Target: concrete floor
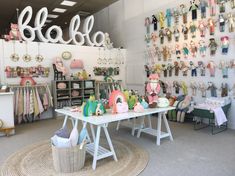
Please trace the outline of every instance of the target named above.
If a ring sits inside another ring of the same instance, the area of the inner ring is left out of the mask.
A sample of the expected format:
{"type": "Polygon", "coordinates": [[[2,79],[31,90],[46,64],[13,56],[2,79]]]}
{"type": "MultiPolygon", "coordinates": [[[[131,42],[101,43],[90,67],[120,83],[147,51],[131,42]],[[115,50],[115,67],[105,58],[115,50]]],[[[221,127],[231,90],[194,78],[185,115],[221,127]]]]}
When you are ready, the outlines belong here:
{"type": "MultiPolygon", "coordinates": [[[[235,176],[235,131],[231,130],[228,130],[222,133],[215,135],[211,135],[209,129],[205,129],[198,131],[194,131],[192,124],[188,123],[182,124],[170,122],[170,126],[175,140],[172,142],[166,139],[162,141],[161,146],[155,146],[156,138],[148,135],[142,134],[140,139],[137,138],[130,135],[130,129],[123,127],[117,132],[115,129],[115,124],[110,125],[109,130],[112,137],[121,136],[127,140],[137,144],[144,148],[148,151],[150,158],[149,162],[145,170],[139,175],[144,176],[222,176],[235,176]]],[[[9,137],[0,137],[0,164],[2,164],[9,155],[23,147],[38,141],[49,139],[53,134],[55,130],[60,128],[62,124],[62,118],[47,120],[21,125],[16,127],[16,135],[9,137]]],[[[153,124],[157,121],[153,118],[153,124]]]]}

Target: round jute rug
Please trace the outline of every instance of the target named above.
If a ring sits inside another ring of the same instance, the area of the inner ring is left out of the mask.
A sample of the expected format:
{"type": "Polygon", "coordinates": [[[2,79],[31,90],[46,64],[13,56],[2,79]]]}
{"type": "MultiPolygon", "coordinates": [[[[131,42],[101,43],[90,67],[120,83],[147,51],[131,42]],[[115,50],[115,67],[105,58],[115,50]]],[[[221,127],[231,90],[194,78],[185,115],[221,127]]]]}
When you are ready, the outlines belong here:
{"type": "MultiPolygon", "coordinates": [[[[5,176],[78,176],[76,175],[83,176],[136,176],[144,170],[147,165],[149,158],[148,153],[144,150],[138,146],[122,139],[118,138],[112,140],[117,156],[119,162],[115,162],[112,157],[106,158],[97,162],[97,166],[96,171],[92,170],[92,156],[87,153],[86,158],[85,167],[80,171],[75,173],[69,174],[64,174],[56,173],[53,167],[52,155],[51,146],[49,141],[45,141],[34,144],[24,148],[9,157],[4,163],[1,168],[0,176],[5,176]]],[[[102,146],[107,146],[104,141],[101,141],[102,146]]]]}

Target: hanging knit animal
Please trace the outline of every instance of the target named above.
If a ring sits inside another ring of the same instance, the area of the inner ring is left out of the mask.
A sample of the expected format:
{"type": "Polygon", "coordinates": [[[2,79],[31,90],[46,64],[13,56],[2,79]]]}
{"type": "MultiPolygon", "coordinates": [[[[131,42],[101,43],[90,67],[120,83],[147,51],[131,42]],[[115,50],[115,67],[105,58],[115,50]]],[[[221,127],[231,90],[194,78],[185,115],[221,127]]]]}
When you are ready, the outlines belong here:
{"type": "Polygon", "coordinates": [[[210,49],[210,55],[213,56],[216,54],[217,47],[218,45],[213,37],[212,39],[211,37],[210,41],[209,45],[208,45],[210,49]]]}
{"type": "Polygon", "coordinates": [[[215,85],[213,84],[215,83],[209,82],[208,81],[208,86],[207,90],[210,90],[211,92],[211,97],[217,97],[217,89],[215,85]]]}
{"type": "Polygon", "coordinates": [[[167,26],[169,28],[171,27],[171,23],[172,19],[171,21],[172,15],[171,9],[167,9],[166,12],[167,26]]]}
{"type": "Polygon", "coordinates": [[[179,42],[180,33],[178,28],[175,26],[174,29],[173,33],[175,38],[175,42],[179,42]]]}
{"type": "Polygon", "coordinates": [[[209,61],[209,64],[208,62],[207,68],[208,68],[210,73],[210,77],[215,77],[215,75],[216,67],[217,67],[214,61],[209,61]]]}
{"type": "Polygon", "coordinates": [[[206,67],[204,63],[202,62],[204,61],[198,61],[198,67],[200,71],[200,75],[203,76],[205,76],[206,72],[206,67]]]}
{"type": "Polygon", "coordinates": [[[215,33],[215,25],[216,27],[215,20],[213,18],[209,18],[208,21],[208,26],[210,35],[214,35],[215,33]]]}
{"type": "Polygon", "coordinates": [[[180,6],[181,14],[183,19],[183,23],[186,24],[187,24],[188,19],[187,21],[187,19],[188,9],[187,9],[185,4],[181,4],[180,6]]]}
{"type": "Polygon", "coordinates": [[[201,12],[201,16],[202,20],[204,18],[206,18],[206,8],[208,7],[208,3],[207,0],[200,0],[200,1],[199,7],[201,12]]]}
{"type": "Polygon", "coordinates": [[[176,44],[175,47],[175,51],[176,57],[179,61],[181,57],[181,49],[179,44],[176,44]]]}
{"type": "Polygon", "coordinates": [[[162,44],[164,44],[164,39],[165,33],[164,32],[164,28],[161,28],[159,31],[159,36],[161,45],[162,44]]]}
{"type": "Polygon", "coordinates": [[[231,12],[227,14],[228,25],[229,31],[230,33],[234,32],[235,26],[235,17],[234,16],[231,12]]]}
{"type": "Polygon", "coordinates": [[[221,60],[219,65],[219,69],[221,69],[222,73],[222,77],[224,78],[228,78],[228,74],[229,64],[227,63],[223,60],[221,60]]]}
{"type": "Polygon", "coordinates": [[[196,37],[196,32],[197,28],[194,22],[190,22],[190,25],[189,28],[193,39],[194,38],[196,37]]]}
{"type": "Polygon", "coordinates": [[[221,85],[221,97],[227,97],[228,95],[229,87],[228,89],[228,84],[226,83],[224,84],[223,82],[221,85]]]}
{"type": "Polygon", "coordinates": [[[179,76],[180,67],[178,62],[176,61],[174,62],[175,76],[179,76]]]}
{"type": "Polygon", "coordinates": [[[191,76],[194,77],[194,76],[197,77],[197,68],[198,68],[191,60],[190,63],[191,76]]]}
{"type": "Polygon", "coordinates": [[[192,13],[192,20],[197,20],[197,14],[198,6],[195,2],[195,0],[191,1],[190,0],[191,7],[190,5],[189,11],[193,12],[192,13]]]}
{"type": "Polygon", "coordinates": [[[159,20],[161,30],[162,29],[166,28],[165,27],[165,17],[164,12],[159,12],[158,18],[159,20]]]}
{"type": "Polygon", "coordinates": [[[208,0],[209,7],[210,11],[210,16],[215,16],[216,14],[216,1],[218,0],[208,0]]]}
{"type": "Polygon", "coordinates": [[[197,91],[198,87],[197,83],[196,82],[192,82],[190,83],[190,87],[192,90],[192,95],[195,96],[196,96],[197,91]]]}
{"type": "Polygon", "coordinates": [[[226,9],[225,6],[225,4],[227,0],[217,0],[217,2],[219,6],[219,12],[221,13],[225,13],[226,9]]]}
{"type": "Polygon", "coordinates": [[[197,54],[197,50],[198,50],[196,45],[194,41],[191,41],[190,44],[190,52],[193,58],[194,57],[195,58],[197,54]]]}
{"type": "Polygon", "coordinates": [[[206,83],[199,83],[199,88],[201,92],[202,97],[206,97],[206,92],[207,88],[205,84],[206,83]]]}
{"type": "Polygon", "coordinates": [[[226,20],[223,15],[224,14],[219,14],[219,20],[218,18],[219,24],[219,28],[220,32],[224,32],[225,30],[225,26],[226,20]]]}
{"type": "Polygon", "coordinates": [[[155,15],[152,15],[152,23],[154,27],[154,31],[157,31],[158,29],[158,20],[155,15]]]}
{"type": "Polygon", "coordinates": [[[202,21],[199,21],[198,29],[200,33],[201,38],[202,37],[205,37],[207,26],[206,22],[201,20],[202,21]]]}
{"type": "Polygon", "coordinates": [[[187,43],[184,43],[183,46],[182,51],[185,59],[187,59],[189,54],[189,51],[187,43]]]}
{"type": "Polygon", "coordinates": [[[165,29],[165,34],[168,40],[168,42],[171,42],[172,40],[172,31],[168,28],[165,29]]]}
{"type": "Polygon", "coordinates": [[[221,44],[222,54],[225,55],[228,53],[229,45],[229,37],[228,36],[224,36],[222,37],[221,38],[221,44]]]}
{"type": "Polygon", "coordinates": [[[187,26],[186,25],[182,25],[182,32],[184,36],[184,40],[187,40],[188,38],[188,34],[189,30],[187,26]]]}
{"type": "Polygon", "coordinates": [[[175,89],[175,93],[178,94],[179,94],[181,86],[178,81],[173,81],[173,86],[175,89]]]}
{"type": "Polygon", "coordinates": [[[206,55],[207,46],[206,45],[204,40],[200,40],[198,44],[199,44],[199,52],[202,57],[205,57],[206,55]]]}
{"type": "Polygon", "coordinates": [[[174,24],[176,27],[179,23],[180,12],[178,8],[173,8],[173,14],[174,20],[174,24]]]}

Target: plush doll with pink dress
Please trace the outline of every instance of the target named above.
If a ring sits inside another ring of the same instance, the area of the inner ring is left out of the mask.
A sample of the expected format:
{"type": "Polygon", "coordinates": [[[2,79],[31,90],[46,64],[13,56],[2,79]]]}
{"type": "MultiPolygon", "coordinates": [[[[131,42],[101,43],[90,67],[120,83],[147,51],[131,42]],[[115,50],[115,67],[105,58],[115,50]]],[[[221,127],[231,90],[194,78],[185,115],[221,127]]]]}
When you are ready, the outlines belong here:
{"type": "Polygon", "coordinates": [[[56,67],[56,68],[58,71],[63,73],[63,77],[64,76],[68,74],[68,70],[64,65],[61,58],[57,57],[56,59],[55,57],[54,63],[56,67]]]}
{"type": "Polygon", "coordinates": [[[158,94],[159,94],[161,89],[159,81],[159,77],[158,74],[151,74],[149,77],[149,82],[147,84],[146,88],[148,95],[149,104],[151,104],[156,103],[158,98],[158,94]]]}
{"type": "Polygon", "coordinates": [[[9,33],[9,35],[4,35],[4,37],[6,41],[15,40],[20,40],[18,41],[22,42],[22,38],[19,31],[18,24],[15,24],[11,23],[11,29],[9,33]]]}

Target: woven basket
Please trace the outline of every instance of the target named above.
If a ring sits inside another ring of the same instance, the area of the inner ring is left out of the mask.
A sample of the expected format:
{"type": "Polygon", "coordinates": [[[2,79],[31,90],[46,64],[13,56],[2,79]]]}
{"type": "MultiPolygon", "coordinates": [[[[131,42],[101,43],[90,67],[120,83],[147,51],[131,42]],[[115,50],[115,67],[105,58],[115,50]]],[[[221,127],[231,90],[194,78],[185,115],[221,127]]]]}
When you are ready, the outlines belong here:
{"type": "Polygon", "coordinates": [[[80,149],[80,145],[74,147],[68,148],[58,148],[53,145],[52,146],[52,151],[53,163],[54,167],[57,172],[65,173],[69,173],[76,172],[83,168],[84,167],[86,151],[86,145],[84,145],[82,149],[80,149]]]}

